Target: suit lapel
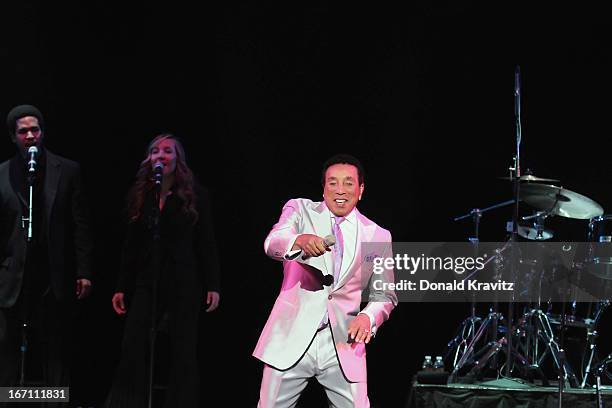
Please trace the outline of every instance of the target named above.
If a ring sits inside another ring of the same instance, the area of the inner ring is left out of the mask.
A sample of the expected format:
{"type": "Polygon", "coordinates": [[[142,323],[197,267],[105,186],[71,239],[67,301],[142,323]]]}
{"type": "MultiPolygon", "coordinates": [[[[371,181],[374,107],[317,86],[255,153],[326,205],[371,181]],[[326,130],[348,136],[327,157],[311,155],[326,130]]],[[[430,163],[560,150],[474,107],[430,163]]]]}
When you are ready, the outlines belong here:
{"type": "MultiPolygon", "coordinates": [[[[311,222],[316,235],[321,237],[325,237],[331,233],[331,218],[330,213],[323,201],[314,209],[314,211],[310,212],[311,216],[311,222]]],[[[328,274],[333,274],[333,261],[332,257],[331,252],[326,252],[323,256],[324,264],[328,274]]]]}
{"type": "Polygon", "coordinates": [[[58,185],[61,174],[61,166],[59,161],[56,156],[51,153],[47,150],[45,153],[47,154],[46,172],[45,177],[45,183],[43,192],[45,199],[45,208],[47,219],[47,227],[50,227],[51,214],[57,192],[58,185]]]}
{"type": "Polygon", "coordinates": [[[17,159],[13,158],[9,163],[8,172],[8,180],[10,184],[12,190],[17,198],[21,203],[21,206],[16,207],[22,212],[22,209],[27,208],[28,204],[27,200],[23,195],[21,191],[22,185],[25,181],[19,174],[20,169],[17,163],[17,159]]]}

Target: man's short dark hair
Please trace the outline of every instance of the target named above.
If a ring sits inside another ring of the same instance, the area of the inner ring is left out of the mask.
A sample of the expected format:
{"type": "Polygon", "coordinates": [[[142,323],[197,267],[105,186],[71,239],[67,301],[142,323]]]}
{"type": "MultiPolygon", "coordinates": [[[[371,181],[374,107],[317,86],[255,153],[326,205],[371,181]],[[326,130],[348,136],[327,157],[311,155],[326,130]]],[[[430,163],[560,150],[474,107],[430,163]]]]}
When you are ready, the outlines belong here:
{"type": "Polygon", "coordinates": [[[355,157],[349,154],[343,154],[337,154],[331,157],[323,164],[322,171],[322,175],[321,179],[322,185],[325,185],[325,175],[328,168],[336,164],[345,164],[352,165],[356,167],[358,172],[358,181],[359,185],[363,184],[365,180],[365,171],[363,166],[359,160],[355,157]]]}
{"type": "Polygon", "coordinates": [[[44,130],[44,121],[43,116],[39,109],[32,105],[20,105],[15,107],[8,113],[7,118],[7,125],[10,135],[13,136],[15,135],[17,121],[22,118],[28,116],[36,117],[38,119],[39,127],[44,130]]]}

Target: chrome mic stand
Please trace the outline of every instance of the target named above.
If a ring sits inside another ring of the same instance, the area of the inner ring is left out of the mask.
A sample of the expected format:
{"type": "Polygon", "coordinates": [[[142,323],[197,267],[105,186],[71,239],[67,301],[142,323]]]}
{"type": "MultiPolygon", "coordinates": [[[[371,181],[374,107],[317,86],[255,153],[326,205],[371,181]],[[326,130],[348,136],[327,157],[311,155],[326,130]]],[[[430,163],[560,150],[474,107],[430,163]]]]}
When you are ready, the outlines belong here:
{"type": "Polygon", "coordinates": [[[160,208],[161,196],[162,173],[156,167],[155,171],[154,200],[154,205],[152,217],[152,223],[153,247],[151,264],[152,268],[151,303],[151,317],[149,347],[149,361],[148,384],[148,408],[153,408],[153,391],[154,377],[155,351],[157,331],[157,300],[158,281],[161,271],[161,252],[160,220],[161,212],[160,208]]]}
{"type": "MultiPolygon", "coordinates": [[[[520,160],[520,147],[522,134],[521,131],[520,106],[520,67],[517,66],[515,72],[515,87],[514,91],[515,101],[516,142],[516,151],[513,161],[513,165],[510,169],[510,176],[513,181],[514,203],[514,208],[512,220],[512,232],[510,240],[512,244],[511,253],[511,267],[512,281],[516,281],[517,273],[517,250],[516,246],[518,235],[518,226],[520,193],[520,179],[521,175],[520,160]]],[[[506,347],[507,345],[506,364],[506,377],[511,377],[513,352],[513,335],[514,305],[511,299],[509,303],[507,318],[508,336],[506,347]]]]}
{"type": "MultiPolygon", "coordinates": [[[[30,246],[33,241],[33,226],[34,186],[36,179],[36,157],[38,150],[36,146],[31,146],[28,150],[29,155],[27,180],[29,193],[28,195],[27,210],[28,214],[27,217],[22,216],[22,227],[26,232],[25,236],[26,242],[26,257],[30,252],[30,246]]],[[[20,361],[19,386],[25,386],[26,362],[28,347],[27,328],[28,330],[28,300],[26,297],[23,301],[25,309],[21,329],[20,361]]],[[[27,290],[22,293],[27,297],[27,290]]]]}

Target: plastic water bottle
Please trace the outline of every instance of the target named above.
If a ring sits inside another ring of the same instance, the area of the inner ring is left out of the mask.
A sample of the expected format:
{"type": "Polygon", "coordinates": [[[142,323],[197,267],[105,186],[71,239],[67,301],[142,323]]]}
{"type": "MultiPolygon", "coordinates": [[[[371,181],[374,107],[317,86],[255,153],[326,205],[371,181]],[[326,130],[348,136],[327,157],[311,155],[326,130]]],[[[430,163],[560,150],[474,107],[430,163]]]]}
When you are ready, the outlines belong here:
{"type": "Polygon", "coordinates": [[[433,364],[432,357],[430,356],[425,356],[425,360],[423,361],[422,368],[423,371],[432,371],[433,369],[433,364]]]}
{"type": "Polygon", "coordinates": [[[444,364],[443,360],[441,356],[437,356],[436,359],[436,360],[433,364],[433,371],[436,372],[444,372],[444,364]]]}

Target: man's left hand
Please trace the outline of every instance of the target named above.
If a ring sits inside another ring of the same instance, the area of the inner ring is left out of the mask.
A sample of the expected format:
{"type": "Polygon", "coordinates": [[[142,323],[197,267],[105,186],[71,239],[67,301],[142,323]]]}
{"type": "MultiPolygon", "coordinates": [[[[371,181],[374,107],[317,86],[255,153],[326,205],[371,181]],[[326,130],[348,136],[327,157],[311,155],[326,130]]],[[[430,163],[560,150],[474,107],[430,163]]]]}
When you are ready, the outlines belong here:
{"type": "Polygon", "coordinates": [[[87,279],[83,278],[79,279],[77,279],[76,284],[76,291],[77,299],[81,300],[82,299],[86,298],[90,294],[92,285],[91,281],[87,279]]]}
{"type": "Polygon", "coordinates": [[[364,342],[368,344],[371,338],[371,325],[369,317],[365,314],[361,313],[356,316],[350,323],[348,329],[348,335],[350,339],[356,342],[360,343],[364,342]]]}

